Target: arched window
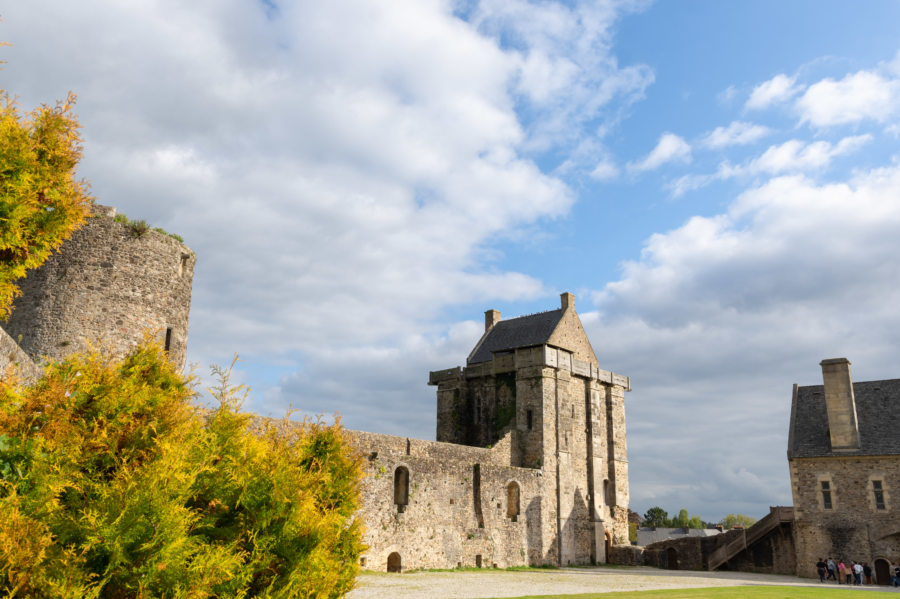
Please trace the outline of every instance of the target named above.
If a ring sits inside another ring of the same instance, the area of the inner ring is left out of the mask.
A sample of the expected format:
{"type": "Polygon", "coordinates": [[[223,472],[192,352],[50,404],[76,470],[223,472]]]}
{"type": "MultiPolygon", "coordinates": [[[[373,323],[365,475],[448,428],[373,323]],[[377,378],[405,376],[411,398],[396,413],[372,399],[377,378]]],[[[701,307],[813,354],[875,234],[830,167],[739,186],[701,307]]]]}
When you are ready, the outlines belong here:
{"type": "Polygon", "coordinates": [[[508,483],[507,492],[507,515],[513,522],[517,522],[517,517],[520,512],[520,491],[519,486],[515,481],[508,483]]]}
{"type": "Polygon", "coordinates": [[[394,477],[394,502],[397,507],[398,513],[403,513],[408,504],[409,486],[409,472],[406,467],[400,466],[395,470],[394,477]]]}

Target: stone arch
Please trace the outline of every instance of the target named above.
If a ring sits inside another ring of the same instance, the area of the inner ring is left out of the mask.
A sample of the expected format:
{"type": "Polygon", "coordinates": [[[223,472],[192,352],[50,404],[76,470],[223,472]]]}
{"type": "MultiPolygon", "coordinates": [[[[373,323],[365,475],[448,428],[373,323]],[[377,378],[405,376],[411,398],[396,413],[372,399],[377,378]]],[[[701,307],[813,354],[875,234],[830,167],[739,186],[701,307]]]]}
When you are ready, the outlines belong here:
{"type": "Polygon", "coordinates": [[[891,565],[889,561],[883,558],[877,558],[874,562],[874,572],[876,584],[886,586],[890,585],[891,575],[891,565]]]}
{"type": "Polygon", "coordinates": [[[674,570],[678,570],[678,555],[676,550],[672,547],[668,547],[666,550],[667,564],[667,569],[674,570]]]}
{"type": "Polygon", "coordinates": [[[511,521],[516,522],[520,511],[520,487],[516,481],[511,481],[507,486],[507,515],[511,521]]]}
{"type": "Polygon", "coordinates": [[[604,563],[610,563],[610,556],[612,545],[612,541],[611,536],[609,531],[604,531],[604,563]]]}
{"type": "Polygon", "coordinates": [[[409,469],[405,466],[398,466],[394,472],[394,502],[397,507],[398,513],[404,512],[408,504],[409,492],[409,469]]]}
{"type": "Polygon", "coordinates": [[[401,555],[397,552],[392,552],[387,559],[387,572],[392,573],[400,573],[402,569],[401,555]]]}

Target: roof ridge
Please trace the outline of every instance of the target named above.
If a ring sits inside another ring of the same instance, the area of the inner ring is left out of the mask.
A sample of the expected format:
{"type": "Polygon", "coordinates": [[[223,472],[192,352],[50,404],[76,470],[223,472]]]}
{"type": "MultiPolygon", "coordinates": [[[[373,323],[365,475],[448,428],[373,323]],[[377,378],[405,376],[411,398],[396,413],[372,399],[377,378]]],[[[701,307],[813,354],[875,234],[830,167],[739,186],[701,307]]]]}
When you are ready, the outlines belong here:
{"type": "Polygon", "coordinates": [[[557,312],[562,311],[562,308],[555,308],[557,309],[543,311],[527,314],[517,316],[506,319],[501,319],[497,324],[514,321],[520,319],[525,318],[547,314],[553,312],[557,312]]]}

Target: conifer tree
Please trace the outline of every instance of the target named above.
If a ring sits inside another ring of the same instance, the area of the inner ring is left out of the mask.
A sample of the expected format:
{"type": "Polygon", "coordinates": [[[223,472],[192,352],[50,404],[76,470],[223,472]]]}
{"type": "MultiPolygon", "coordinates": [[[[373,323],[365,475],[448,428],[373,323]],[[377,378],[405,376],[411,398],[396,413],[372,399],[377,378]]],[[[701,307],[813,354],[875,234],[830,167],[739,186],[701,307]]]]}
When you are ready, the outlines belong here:
{"type": "Polygon", "coordinates": [[[83,222],[88,213],[91,200],[86,181],[76,180],[75,169],[81,157],[79,123],[72,111],[76,96],[70,93],[65,101],[52,107],[44,105],[26,114],[21,112],[16,102],[7,92],[0,90],[0,319],[9,316],[13,299],[20,293],[15,281],[25,275],[27,270],[41,265],[83,222]]]}
{"type": "Polygon", "coordinates": [[[147,343],[118,363],[98,354],[78,355],[48,366],[42,379],[28,387],[9,377],[0,380],[0,588],[7,597],[134,598],[340,597],[352,588],[362,547],[360,522],[355,518],[361,466],[338,425],[262,421],[240,411],[244,391],[228,383],[229,370],[219,370],[220,384],[212,392],[221,405],[208,413],[192,407],[195,393],[158,346],[147,343]]]}

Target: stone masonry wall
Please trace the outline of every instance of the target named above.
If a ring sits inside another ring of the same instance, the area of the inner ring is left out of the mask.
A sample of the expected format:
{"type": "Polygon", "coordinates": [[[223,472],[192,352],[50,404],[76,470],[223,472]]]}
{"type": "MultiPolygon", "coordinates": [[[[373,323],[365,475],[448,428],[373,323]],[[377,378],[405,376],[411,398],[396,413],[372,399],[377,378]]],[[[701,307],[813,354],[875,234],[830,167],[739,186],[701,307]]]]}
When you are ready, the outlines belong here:
{"type": "Polygon", "coordinates": [[[892,563],[900,557],[900,503],[900,456],[849,456],[818,458],[795,458],[789,461],[795,516],[795,539],[798,576],[816,577],[815,562],[821,557],[866,562],[874,566],[876,560],[883,559],[892,563]],[[885,509],[877,510],[872,480],[882,480],[885,509]],[[827,480],[831,491],[832,509],[825,508],[821,490],[822,480],[827,480]]]}
{"type": "Polygon", "coordinates": [[[21,348],[34,359],[60,359],[71,353],[85,350],[90,343],[110,348],[116,356],[124,355],[143,338],[144,331],[150,331],[164,344],[168,332],[171,360],[181,368],[185,362],[192,280],[195,256],[185,245],[166,235],[151,230],[137,238],[127,225],[113,221],[115,209],[97,206],[94,215],[45,264],[29,273],[20,285],[23,293],[15,302],[12,316],[3,326],[14,340],[21,334],[21,348]]]}
{"type": "Polygon", "coordinates": [[[402,569],[473,567],[506,567],[518,565],[554,563],[543,540],[548,524],[544,519],[544,480],[542,471],[509,466],[510,436],[491,448],[479,448],[354,431],[347,431],[353,443],[363,453],[366,470],[362,485],[360,514],[365,526],[364,542],[369,546],[362,559],[363,568],[386,572],[390,554],[398,553],[402,569]],[[408,504],[401,508],[395,501],[395,474],[400,467],[408,471],[408,504]],[[513,516],[510,508],[510,485],[518,487],[518,513],[513,516]]]}
{"type": "Polygon", "coordinates": [[[629,379],[599,369],[595,364],[578,359],[572,352],[545,345],[518,349],[511,353],[494,356],[494,360],[468,367],[431,372],[430,383],[438,386],[438,411],[437,436],[439,440],[483,446],[500,435],[510,439],[509,465],[538,469],[543,472],[543,497],[540,505],[544,562],[561,565],[608,562],[607,547],[627,542],[628,481],[624,394],[629,387],[629,379]]]}
{"type": "Polygon", "coordinates": [[[4,331],[0,328],[0,376],[4,376],[8,368],[12,367],[18,369],[18,375],[27,382],[31,382],[40,377],[41,370],[22,349],[18,346],[17,342],[4,331]]]}

